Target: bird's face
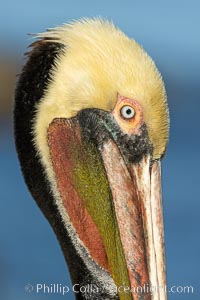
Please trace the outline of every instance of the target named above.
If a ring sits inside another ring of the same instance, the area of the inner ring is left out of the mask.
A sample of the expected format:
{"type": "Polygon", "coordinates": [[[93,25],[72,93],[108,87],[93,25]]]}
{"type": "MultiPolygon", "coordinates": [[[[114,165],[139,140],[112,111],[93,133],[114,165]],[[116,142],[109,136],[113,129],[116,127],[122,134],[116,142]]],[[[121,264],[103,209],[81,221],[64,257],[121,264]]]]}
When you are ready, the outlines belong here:
{"type": "Polygon", "coordinates": [[[162,80],[154,64],[141,47],[108,24],[95,23],[90,25],[86,24],[76,24],[66,30],[67,42],[63,39],[64,30],[47,34],[47,38],[54,40],[60,35],[60,42],[69,46],[58,59],[53,71],[51,81],[45,95],[38,106],[33,128],[35,144],[66,230],[79,254],[88,268],[99,280],[116,287],[120,299],[166,299],[162,289],[158,290],[156,295],[151,296],[145,288],[149,285],[165,288],[165,269],[163,227],[161,193],[161,165],[160,160],[165,151],[168,138],[168,112],[162,80]]]}
{"type": "Polygon", "coordinates": [[[155,286],[165,286],[165,276],[163,228],[161,196],[161,186],[160,161],[152,160],[153,146],[149,139],[147,129],[143,119],[142,109],[136,100],[126,98],[118,95],[117,102],[113,110],[109,112],[98,109],[82,109],[75,118],[67,119],[54,119],[48,130],[48,139],[54,172],[63,203],[72,223],[92,258],[97,264],[111,275],[120,292],[120,299],[132,299],[127,291],[128,287],[133,290],[134,299],[149,299],[148,293],[141,298],[142,293],[139,287],[142,289],[151,284],[155,286]],[[138,286],[138,296],[134,289],[138,286]]]}

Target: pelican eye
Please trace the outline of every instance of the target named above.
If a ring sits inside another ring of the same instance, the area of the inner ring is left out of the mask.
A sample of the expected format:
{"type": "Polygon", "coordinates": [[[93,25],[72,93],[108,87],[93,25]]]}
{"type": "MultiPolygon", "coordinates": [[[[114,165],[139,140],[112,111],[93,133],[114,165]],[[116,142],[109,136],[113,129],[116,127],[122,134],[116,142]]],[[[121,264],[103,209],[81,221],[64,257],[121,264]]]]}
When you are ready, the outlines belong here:
{"type": "Polygon", "coordinates": [[[135,115],[135,110],[132,106],[126,105],[125,105],[121,108],[120,112],[121,116],[125,119],[132,119],[135,115]]]}

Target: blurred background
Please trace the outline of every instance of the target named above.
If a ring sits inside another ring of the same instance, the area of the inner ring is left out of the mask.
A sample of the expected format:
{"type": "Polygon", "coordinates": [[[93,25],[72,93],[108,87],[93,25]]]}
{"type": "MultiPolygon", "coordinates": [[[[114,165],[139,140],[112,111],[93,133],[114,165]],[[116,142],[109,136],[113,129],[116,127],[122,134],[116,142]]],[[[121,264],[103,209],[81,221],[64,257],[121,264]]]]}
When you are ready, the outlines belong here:
{"type": "Polygon", "coordinates": [[[42,1],[8,0],[1,3],[0,18],[0,129],[1,133],[0,144],[0,267],[0,298],[4,300],[63,299],[74,299],[71,292],[65,296],[53,294],[40,294],[25,292],[25,285],[30,284],[43,283],[47,284],[56,283],[70,285],[70,280],[62,254],[53,231],[31,197],[24,183],[17,158],[13,139],[12,116],[13,99],[16,77],[24,63],[23,54],[26,50],[27,45],[32,42],[27,33],[43,32],[47,27],[53,27],[78,18],[100,16],[110,19],[128,35],[138,41],[153,58],[162,74],[166,85],[168,97],[171,119],[170,141],[166,157],[163,162],[163,190],[167,268],[168,286],[193,286],[193,293],[169,293],[169,299],[200,299],[200,279],[199,275],[200,259],[200,239],[199,235],[200,223],[200,194],[199,190],[200,150],[200,129],[199,125],[200,93],[200,2],[196,0],[187,1],[181,0],[155,1],[103,0],[99,1],[79,0],[42,1]]]}

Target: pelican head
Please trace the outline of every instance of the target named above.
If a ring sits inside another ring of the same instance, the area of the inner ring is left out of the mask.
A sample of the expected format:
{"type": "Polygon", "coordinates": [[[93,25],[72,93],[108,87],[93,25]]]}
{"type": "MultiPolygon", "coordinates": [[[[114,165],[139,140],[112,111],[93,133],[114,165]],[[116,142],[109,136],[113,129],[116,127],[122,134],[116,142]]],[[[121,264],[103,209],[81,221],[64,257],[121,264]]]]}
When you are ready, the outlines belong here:
{"type": "Polygon", "coordinates": [[[165,152],[168,139],[169,118],[164,85],[160,74],[153,61],[139,44],[129,38],[111,23],[100,19],[84,20],[67,24],[37,35],[37,41],[33,43],[26,63],[20,76],[16,91],[15,104],[15,128],[16,146],[25,180],[33,196],[56,233],[69,268],[77,299],[110,299],[163,300],[167,297],[162,288],[152,294],[147,287],[165,287],[165,265],[161,189],[161,160],[165,152]],[[81,286],[93,285],[93,290],[82,293],[81,286]]]}

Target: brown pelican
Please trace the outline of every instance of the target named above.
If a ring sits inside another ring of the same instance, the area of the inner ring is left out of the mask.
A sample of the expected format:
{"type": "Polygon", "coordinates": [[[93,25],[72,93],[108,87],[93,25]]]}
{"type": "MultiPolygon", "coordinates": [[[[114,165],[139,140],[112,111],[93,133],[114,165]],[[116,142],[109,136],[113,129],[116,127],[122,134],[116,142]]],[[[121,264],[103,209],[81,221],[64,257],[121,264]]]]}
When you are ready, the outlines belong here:
{"type": "Polygon", "coordinates": [[[14,117],[16,145],[23,174],[30,191],[56,233],[69,269],[77,299],[112,299],[163,300],[167,298],[164,288],[165,284],[165,268],[161,186],[161,159],[165,153],[168,136],[169,120],[165,89],[161,76],[152,60],[139,44],[130,39],[110,22],[98,19],[84,20],[67,24],[37,35],[37,40],[31,45],[32,49],[28,54],[28,59],[23,69],[16,89],[14,117]],[[157,288],[153,294],[151,287],[157,288]],[[91,288],[83,290],[87,285],[91,288]]]}

